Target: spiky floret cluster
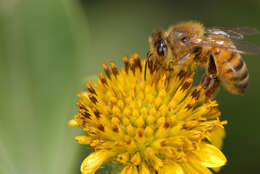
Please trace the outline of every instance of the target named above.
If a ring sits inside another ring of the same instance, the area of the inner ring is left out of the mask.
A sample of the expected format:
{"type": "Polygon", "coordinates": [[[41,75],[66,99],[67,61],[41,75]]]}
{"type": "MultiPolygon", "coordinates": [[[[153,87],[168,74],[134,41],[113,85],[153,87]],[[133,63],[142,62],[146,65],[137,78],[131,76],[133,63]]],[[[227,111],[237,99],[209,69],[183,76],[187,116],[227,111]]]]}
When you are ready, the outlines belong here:
{"type": "Polygon", "coordinates": [[[90,82],[86,84],[87,91],[81,92],[79,95],[80,100],[77,104],[79,111],[69,123],[72,126],[80,126],[83,130],[87,132],[87,135],[76,137],[77,142],[81,144],[87,144],[96,151],[91,154],[82,162],[81,171],[83,174],[94,173],[105,162],[111,160],[118,163],[122,168],[121,173],[139,173],[143,174],[156,173],[183,173],[187,174],[206,173],[211,173],[210,168],[222,167],[226,162],[226,158],[219,149],[221,145],[224,134],[223,122],[219,120],[220,113],[217,107],[217,103],[206,97],[205,92],[201,85],[193,86],[193,81],[194,73],[184,69],[179,72],[160,70],[162,69],[153,70],[148,66],[146,77],[144,81],[144,71],[145,61],[141,61],[138,55],[134,54],[130,59],[124,57],[124,67],[119,72],[114,62],[110,62],[110,70],[106,64],[103,64],[105,75],[101,72],[97,83],[90,82]]]}

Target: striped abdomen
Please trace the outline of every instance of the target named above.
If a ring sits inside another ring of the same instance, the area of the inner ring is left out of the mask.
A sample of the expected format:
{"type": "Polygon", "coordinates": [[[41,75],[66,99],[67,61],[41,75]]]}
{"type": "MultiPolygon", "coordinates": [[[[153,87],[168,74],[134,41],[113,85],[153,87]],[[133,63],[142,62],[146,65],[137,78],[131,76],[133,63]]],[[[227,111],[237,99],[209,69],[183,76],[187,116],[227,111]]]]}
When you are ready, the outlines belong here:
{"type": "Polygon", "coordinates": [[[247,89],[248,85],[249,76],[247,67],[240,54],[235,52],[231,52],[226,50],[221,49],[223,50],[217,50],[216,54],[214,55],[216,63],[217,69],[217,75],[220,81],[227,89],[229,91],[234,94],[236,94],[243,95],[247,89]]]}

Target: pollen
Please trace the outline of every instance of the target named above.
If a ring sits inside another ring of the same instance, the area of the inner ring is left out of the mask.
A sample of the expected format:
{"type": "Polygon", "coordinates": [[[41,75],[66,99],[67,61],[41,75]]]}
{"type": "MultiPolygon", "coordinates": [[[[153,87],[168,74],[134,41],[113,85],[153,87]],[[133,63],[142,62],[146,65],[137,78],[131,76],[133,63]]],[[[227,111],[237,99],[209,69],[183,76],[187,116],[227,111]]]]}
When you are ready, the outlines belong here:
{"type": "Polygon", "coordinates": [[[130,58],[124,56],[124,66],[120,71],[112,61],[109,65],[101,64],[105,73],[100,73],[97,82],[88,82],[86,85],[86,90],[79,94],[79,101],[77,104],[79,111],[69,123],[70,126],[79,126],[86,132],[85,135],[78,136],[74,139],[80,144],[86,144],[90,148],[95,150],[82,162],[81,169],[82,174],[88,174],[95,173],[104,162],[112,161],[122,168],[121,174],[130,173],[150,174],[161,173],[181,173],[185,174],[196,173],[211,173],[211,169],[222,167],[226,163],[226,159],[220,150],[225,133],[223,125],[227,123],[220,120],[220,113],[217,102],[213,99],[206,96],[204,89],[200,85],[194,86],[193,81],[195,73],[185,67],[181,72],[169,71],[160,68],[154,69],[148,66],[146,74],[144,74],[145,64],[145,60],[141,60],[138,54],[134,53],[130,58]]]}

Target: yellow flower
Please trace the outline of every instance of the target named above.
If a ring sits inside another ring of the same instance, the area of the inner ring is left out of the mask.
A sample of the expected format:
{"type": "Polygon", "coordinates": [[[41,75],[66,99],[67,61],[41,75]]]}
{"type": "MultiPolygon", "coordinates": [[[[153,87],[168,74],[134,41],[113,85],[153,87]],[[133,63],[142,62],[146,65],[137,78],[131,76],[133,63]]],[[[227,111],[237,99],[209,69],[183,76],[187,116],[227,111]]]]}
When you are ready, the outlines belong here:
{"type": "Polygon", "coordinates": [[[121,174],[153,174],[157,173],[190,174],[207,174],[212,172],[209,168],[218,168],[225,165],[226,161],[225,157],[219,149],[222,143],[225,121],[220,121],[220,112],[217,107],[217,102],[207,98],[204,90],[201,85],[193,86],[194,73],[185,68],[181,72],[167,71],[161,69],[155,70],[148,66],[145,81],[144,78],[144,71],[145,61],[140,61],[138,54],[133,54],[131,58],[124,57],[124,67],[120,72],[116,67],[114,62],[110,62],[110,69],[107,65],[103,64],[104,74],[100,73],[99,78],[97,83],[90,82],[85,85],[89,92],[84,91],[79,94],[80,101],[77,104],[79,111],[69,123],[70,126],[79,126],[88,133],[83,136],[77,136],[76,139],[79,144],[87,144],[96,151],[91,154],[82,162],[81,171],[84,174],[94,173],[105,161],[112,161],[118,164],[122,169],[121,174]]]}

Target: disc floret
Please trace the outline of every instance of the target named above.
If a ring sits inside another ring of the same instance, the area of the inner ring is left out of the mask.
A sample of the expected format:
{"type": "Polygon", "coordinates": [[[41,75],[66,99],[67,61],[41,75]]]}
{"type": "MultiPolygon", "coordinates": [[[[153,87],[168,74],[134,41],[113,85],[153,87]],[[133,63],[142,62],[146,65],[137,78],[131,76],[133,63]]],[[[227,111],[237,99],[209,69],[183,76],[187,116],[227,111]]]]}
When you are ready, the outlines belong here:
{"type": "Polygon", "coordinates": [[[119,71],[114,62],[110,62],[110,68],[105,64],[102,65],[104,72],[99,74],[99,80],[95,83],[89,82],[85,85],[88,91],[84,91],[79,94],[80,101],[77,104],[79,111],[69,123],[72,126],[79,126],[88,134],[81,136],[77,136],[76,141],[80,144],[88,144],[90,148],[96,150],[82,162],[81,171],[83,174],[94,173],[104,162],[112,160],[118,164],[122,169],[121,173],[186,173],[210,173],[210,168],[222,167],[226,162],[226,158],[219,149],[221,145],[224,134],[224,122],[219,120],[220,114],[217,102],[206,97],[205,92],[201,85],[193,86],[194,73],[185,68],[179,72],[169,71],[148,67],[145,80],[144,77],[144,71],[145,61],[141,61],[137,54],[133,54],[130,59],[124,56],[124,67],[119,71]]]}

